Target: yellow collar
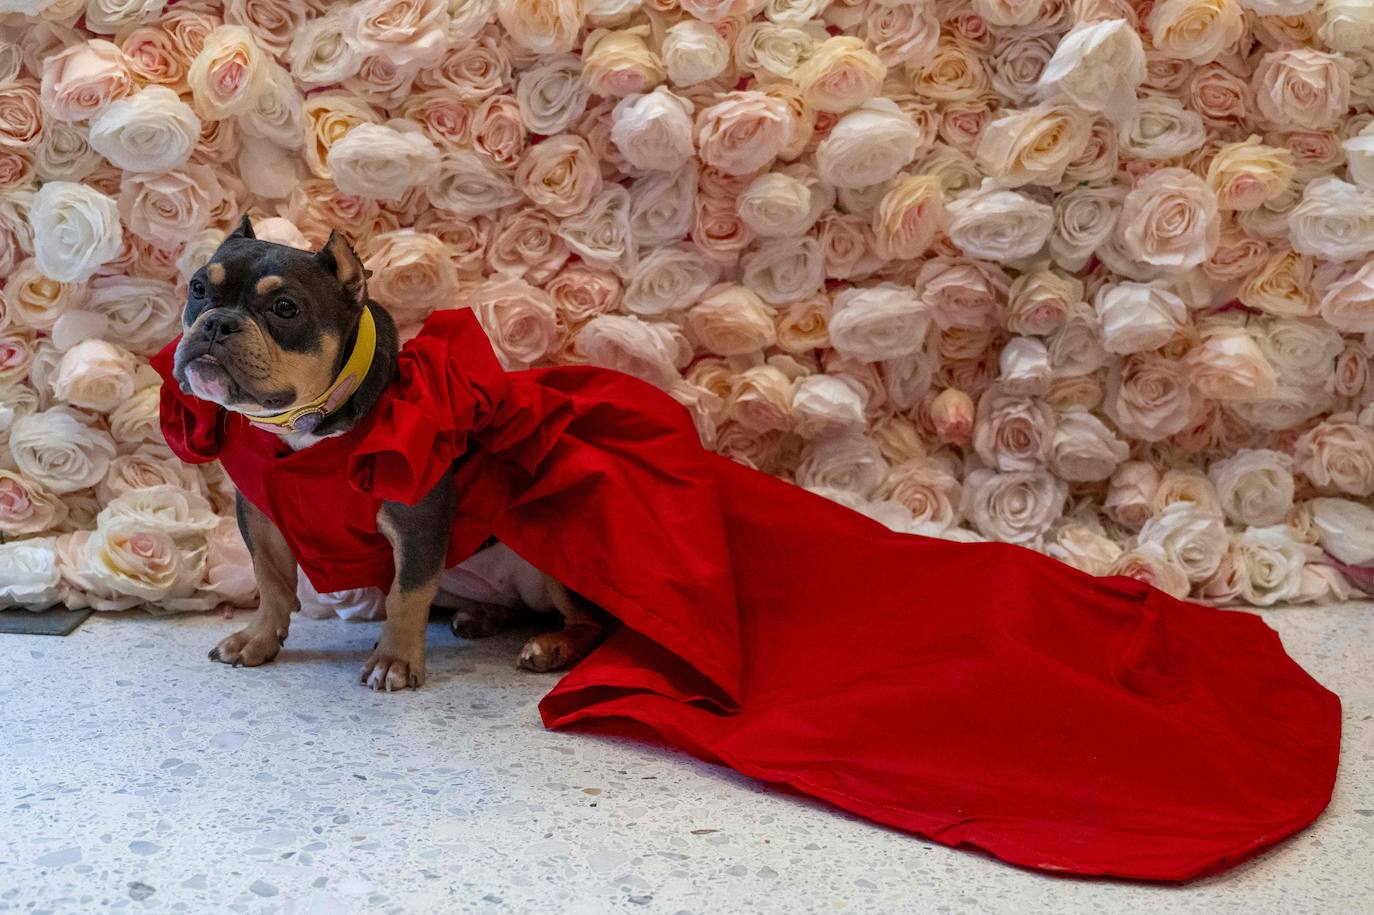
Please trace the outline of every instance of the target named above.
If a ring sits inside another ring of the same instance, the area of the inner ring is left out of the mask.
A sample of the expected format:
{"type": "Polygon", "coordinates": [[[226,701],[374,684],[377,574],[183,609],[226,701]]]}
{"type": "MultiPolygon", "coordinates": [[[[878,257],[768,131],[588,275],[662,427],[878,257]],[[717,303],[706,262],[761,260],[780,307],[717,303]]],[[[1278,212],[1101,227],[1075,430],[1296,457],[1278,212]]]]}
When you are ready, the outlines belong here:
{"type": "Polygon", "coordinates": [[[351,354],[333,383],[321,395],[310,402],[279,413],[266,416],[248,415],[249,422],[265,430],[283,435],[305,430],[298,429],[297,424],[305,417],[318,416],[320,421],[339,408],[354,393],[368,373],[376,351],[376,327],[369,308],[365,304],[360,320],[356,340],[351,354]]]}

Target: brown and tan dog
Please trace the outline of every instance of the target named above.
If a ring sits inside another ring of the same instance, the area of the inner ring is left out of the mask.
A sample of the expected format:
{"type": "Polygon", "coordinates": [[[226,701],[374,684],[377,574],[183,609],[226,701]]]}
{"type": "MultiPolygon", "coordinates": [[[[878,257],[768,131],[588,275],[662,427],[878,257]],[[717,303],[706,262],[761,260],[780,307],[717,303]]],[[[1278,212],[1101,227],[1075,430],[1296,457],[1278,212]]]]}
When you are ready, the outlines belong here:
{"type": "MultiPolygon", "coordinates": [[[[344,237],[334,232],[320,251],[312,253],[255,239],[248,217],[189,281],[182,338],[175,351],[174,377],[186,392],[276,428],[296,451],[349,430],[373,409],[397,371],[398,338],[395,326],[385,310],[366,296],[366,271],[344,237]]],[[[380,639],[363,667],[360,679],[374,689],[417,687],[425,681],[425,630],[443,566],[456,499],[451,471],[416,505],[386,501],[377,516],[377,527],[394,549],[396,573],[386,598],[386,620],[380,639]]],[[[240,494],[237,500],[238,523],[251,554],[261,605],[245,628],[223,639],[209,654],[211,659],[236,666],[257,666],[275,658],[287,636],[291,615],[297,608],[297,565],[283,536],[268,517],[240,494]]],[[[567,667],[585,655],[605,634],[609,617],[597,607],[545,575],[545,600],[533,602],[561,613],[563,628],[531,638],[520,652],[519,667],[544,672],[567,667]]],[[[452,619],[454,632],[469,639],[493,634],[517,616],[521,607],[464,600],[452,619]]]]}

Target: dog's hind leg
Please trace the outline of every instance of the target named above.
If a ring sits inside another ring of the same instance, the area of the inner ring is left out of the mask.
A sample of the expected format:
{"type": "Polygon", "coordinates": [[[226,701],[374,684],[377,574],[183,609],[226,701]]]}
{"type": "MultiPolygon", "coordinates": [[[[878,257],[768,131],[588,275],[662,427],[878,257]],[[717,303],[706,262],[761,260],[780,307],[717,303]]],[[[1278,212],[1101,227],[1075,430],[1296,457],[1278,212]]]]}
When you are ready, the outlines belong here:
{"type": "Polygon", "coordinates": [[[612,620],[605,610],[551,577],[545,576],[550,600],[563,618],[563,627],[558,631],[539,634],[529,639],[521,651],[517,664],[522,669],[538,672],[557,670],[572,666],[600,642],[609,631],[612,620]]]}
{"type": "Polygon", "coordinates": [[[291,614],[300,607],[297,595],[297,565],[283,536],[270,519],[240,494],[236,493],[236,514],[241,533],[249,550],[259,593],[259,607],[245,628],[223,639],[209,653],[209,659],[236,666],[257,666],[276,658],[287,636],[291,614]]]}
{"type": "Polygon", "coordinates": [[[451,469],[426,496],[414,505],[386,501],[377,515],[378,528],[391,544],[394,552],[395,575],[386,599],[386,619],[381,637],[360,673],[360,680],[374,690],[390,691],[423,685],[425,678],[425,629],[449,543],[449,533],[456,504],[451,469]]]}
{"type": "Polygon", "coordinates": [[[444,604],[453,608],[453,615],[450,626],[454,634],[460,638],[467,640],[479,639],[493,636],[513,624],[527,612],[523,607],[489,603],[463,598],[454,597],[448,599],[444,604]]]}

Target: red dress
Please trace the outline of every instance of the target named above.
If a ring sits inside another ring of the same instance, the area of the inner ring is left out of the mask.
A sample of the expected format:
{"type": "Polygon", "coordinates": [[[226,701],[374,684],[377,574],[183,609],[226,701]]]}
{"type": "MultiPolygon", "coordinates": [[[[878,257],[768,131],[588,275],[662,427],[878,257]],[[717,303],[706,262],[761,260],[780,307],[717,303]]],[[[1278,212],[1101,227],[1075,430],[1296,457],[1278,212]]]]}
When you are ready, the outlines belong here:
{"type": "Polygon", "coordinates": [[[163,377],[162,422],[168,444],[186,461],[220,460],[240,490],[278,524],[312,583],[320,592],[390,584],[391,550],[374,525],[379,501],[420,499],[456,459],[458,508],[448,559],[456,565],[493,533],[529,561],[606,608],[625,625],[563,679],[540,704],[546,726],[653,736],[704,758],[948,845],[971,844],[1016,864],[1047,870],[1177,880],[1231,864],[1310,823],[1330,801],[1340,738],[1340,702],[1286,655],[1275,632],[1256,616],[1181,602],[1130,578],[1094,578],[1035,552],[1002,544],[962,544],[894,533],[866,517],[703,450],[687,412],[657,388],[620,373],[589,367],[559,367],[504,373],[470,310],[438,311],[401,353],[399,376],[367,419],[347,434],[291,454],[276,436],[180,391],[170,376],[171,346],[154,360],[163,377]]]}

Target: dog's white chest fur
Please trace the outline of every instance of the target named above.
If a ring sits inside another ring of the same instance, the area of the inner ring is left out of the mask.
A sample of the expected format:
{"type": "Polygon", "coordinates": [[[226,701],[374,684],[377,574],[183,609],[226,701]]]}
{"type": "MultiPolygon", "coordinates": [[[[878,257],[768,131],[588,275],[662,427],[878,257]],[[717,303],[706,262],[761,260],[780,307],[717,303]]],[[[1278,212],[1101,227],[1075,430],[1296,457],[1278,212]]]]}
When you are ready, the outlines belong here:
{"type": "MultiPolygon", "coordinates": [[[[510,607],[525,605],[541,613],[553,609],[541,572],[506,546],[499,543],[480,551],[458,566],[444,570],[439,577],[439,590],[434,602],[439,607],[454,607],[467,600],[510,607]]],[[[314,588],[303,573],[298,578],[298,594],[303,615],[319,618],[335,616],[351,620],[379,620],[385,618],[385,596],[378,587],[320,594],[314,588]]]]}

